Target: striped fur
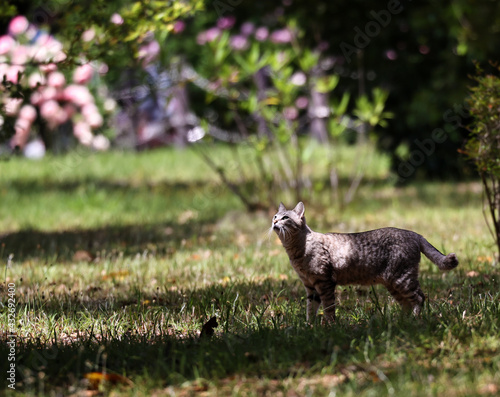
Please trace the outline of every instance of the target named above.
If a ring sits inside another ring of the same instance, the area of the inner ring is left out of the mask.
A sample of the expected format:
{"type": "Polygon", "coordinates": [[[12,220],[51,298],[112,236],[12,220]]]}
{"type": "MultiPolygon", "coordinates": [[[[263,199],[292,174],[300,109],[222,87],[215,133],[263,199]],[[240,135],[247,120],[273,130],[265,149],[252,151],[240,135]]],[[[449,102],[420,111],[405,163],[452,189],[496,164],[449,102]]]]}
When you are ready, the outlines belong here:
{"type": "Polygon", "coordinates": [[[305,287],[307,296],[307,320],[311,320],[315,316],[320,302],[323,306],[326,321],[335,320],[335,285],[359,284],[364,285],[383,284],[394,298],[405,308],[411,309],[415,315],[419,315],[425,299],[418,280],[418,270],[421,252],[443,271],[455,268],[459,264],[456,255],[452,253],[445,256],[434,247],[422,236],[412,231],[394,228],[385,228],[359,233],[333,233],[323,234],[311,230],[306,223],[304,206],[301,202],[292,210],[287,210],[282,203],[272,221],[272,228],[278,235],[289,257],[291,263],[305,287]]]}

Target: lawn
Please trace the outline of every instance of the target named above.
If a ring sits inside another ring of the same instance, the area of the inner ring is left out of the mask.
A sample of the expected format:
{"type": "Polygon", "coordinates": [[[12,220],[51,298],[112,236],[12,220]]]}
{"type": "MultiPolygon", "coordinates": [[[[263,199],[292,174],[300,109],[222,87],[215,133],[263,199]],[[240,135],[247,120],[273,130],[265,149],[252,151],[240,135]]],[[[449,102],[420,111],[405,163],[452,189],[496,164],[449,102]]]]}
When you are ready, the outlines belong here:
{"type": "MultiPolygon", "coordinates": [[[[267,233],[273,211],[249,213],[193,151],[164,149],[136,154],[114,152],[99,154],[80,152],[35,162],[20,158],[0,163],[0,255],[4,272],[0,286],[1,306],[0,387],[4,390],[10,382],[5,375],[14,361],[16,391],[28,395],[135,395],[139,396],[164,395],[229,395],[456,396],[497,395],[500,390],[500,273],[495,260],[494,244],[483,218],[480,183],[423,183],[394,188],[389,181],[386,159],[380,157],[353,202],[343,209],[329,204],[327,192],[313,192],[306,201],[306,216],[312,228],[319,231],[361,231],[390,225],[420,232],[441,251],[457,253],[460,267],[444,275],[424,257],[421,264],[421,283],[427,299],[422,315],[416,319],[401,311],[384,288],[348,287],[338,288],[337,322],[332,325],[306,324],[304,291],[276,237],[267,233]],[[15,322],[8,321],[10,308],[15,307],[15,322]],[[15,328],[16,338],[9,337],[11,324],[15,328]],[[5,343],[16,340],[14,351],[5,343]]],[[[230,161],[231,153],[226,147],[212,148],[218,161],[230,161]]],[[[280,201],[293,205],[288,198],[276,197],[276,208],[280,201]]]]}

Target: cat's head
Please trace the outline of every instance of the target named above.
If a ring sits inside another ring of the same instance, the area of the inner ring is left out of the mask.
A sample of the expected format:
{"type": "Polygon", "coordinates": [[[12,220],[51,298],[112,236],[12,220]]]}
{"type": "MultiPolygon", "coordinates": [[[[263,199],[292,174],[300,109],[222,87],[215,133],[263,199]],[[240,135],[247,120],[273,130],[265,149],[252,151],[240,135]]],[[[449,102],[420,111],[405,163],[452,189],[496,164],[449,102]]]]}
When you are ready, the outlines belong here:
{"type": "Polygon", "coordinates": [[[283,203],[280,203],[278,211],[274,216],[272,220],[272,229],[277,233],[280,238],[285,238],[289,235],[295,234],[298,231],[302,230],[306,225],[306,221],[304,216],[305,208],[303,203],[299,202],[294,209],[290,210],[286,209],[283,203]]]}

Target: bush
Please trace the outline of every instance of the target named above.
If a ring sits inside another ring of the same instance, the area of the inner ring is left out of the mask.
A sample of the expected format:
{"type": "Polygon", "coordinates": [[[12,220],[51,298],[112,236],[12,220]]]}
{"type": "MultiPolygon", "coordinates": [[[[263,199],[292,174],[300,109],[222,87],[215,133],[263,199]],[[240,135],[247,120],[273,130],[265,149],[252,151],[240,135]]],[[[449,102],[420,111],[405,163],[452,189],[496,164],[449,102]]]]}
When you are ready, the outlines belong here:
{"type": "MultiPolygon", "coordinates": [[[[477,66],[477,75],[473,77],[478,86],[473,87],[467,101],[472,120],[469,126],[470,138],[466,145],[466,154],[475,164],[482,181],[493,227],[491,231],[496,241],[500,260],[500,142],[500,76],[492,74],[486,74],[477,66]]],[[[497,72],[500,70],[497,65],[497,72]]]]}

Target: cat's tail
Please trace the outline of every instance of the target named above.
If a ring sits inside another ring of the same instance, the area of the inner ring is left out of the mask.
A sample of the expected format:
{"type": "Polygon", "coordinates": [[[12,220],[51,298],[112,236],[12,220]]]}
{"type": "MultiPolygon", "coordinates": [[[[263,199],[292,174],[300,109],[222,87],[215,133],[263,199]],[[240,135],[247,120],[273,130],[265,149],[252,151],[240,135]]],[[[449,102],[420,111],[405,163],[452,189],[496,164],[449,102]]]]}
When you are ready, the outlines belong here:
{"type": "Polygon", "coordinates": [[[420,247],[421,251],[425,256],[439,267],[439,269],[444,271],[451,270],[458,266],[459,263],[455,253],[451,253],[445,256],[433,246],[422,236],[420,236],[420,247]]]}

